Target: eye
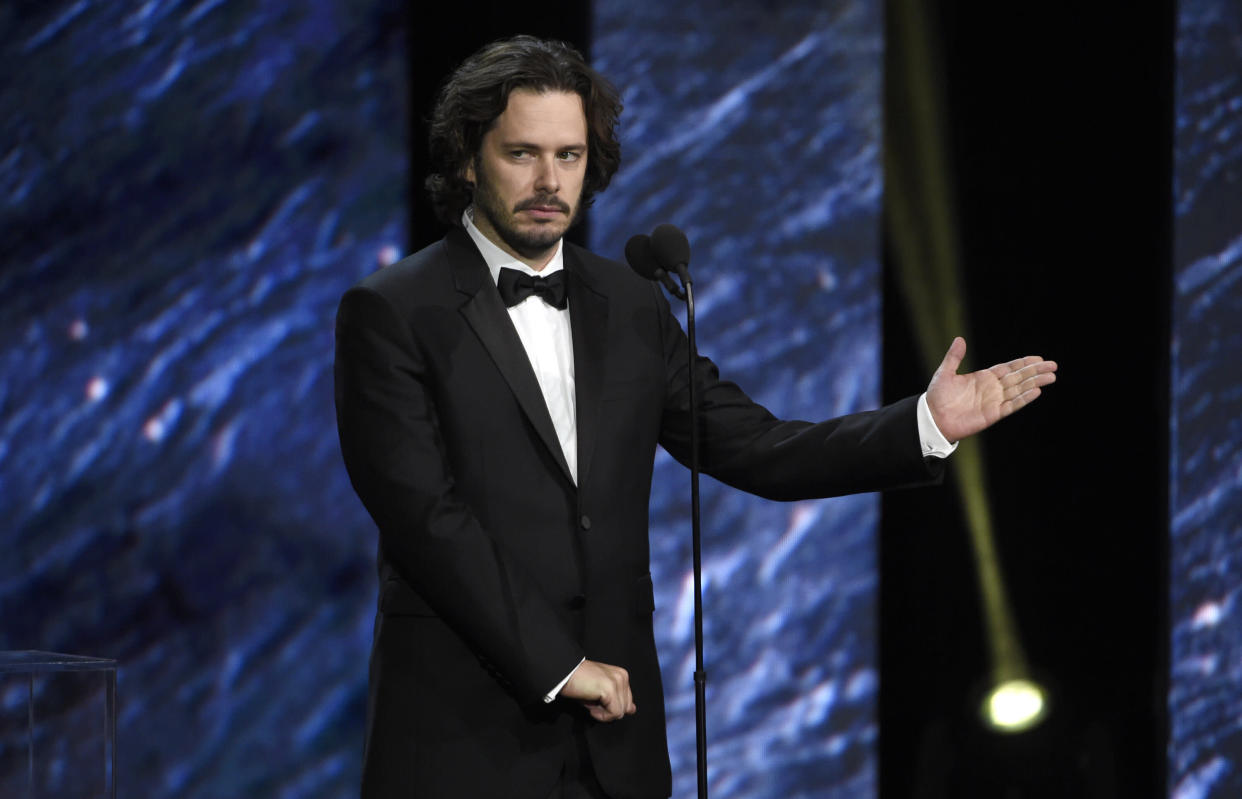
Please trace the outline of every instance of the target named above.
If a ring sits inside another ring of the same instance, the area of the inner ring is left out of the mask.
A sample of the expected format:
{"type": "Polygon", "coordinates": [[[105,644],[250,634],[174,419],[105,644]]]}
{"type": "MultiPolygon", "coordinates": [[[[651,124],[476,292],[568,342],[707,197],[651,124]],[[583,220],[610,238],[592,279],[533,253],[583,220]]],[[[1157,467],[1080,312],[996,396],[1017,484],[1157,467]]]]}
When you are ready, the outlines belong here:
{"type": "Polygon", "coordinates": [[[517,148],[519,149],[514,149],[509,152],[510,157],[516,160],[523,160],[530,157],[530,151],[525,149],[517,148]]]}
{"type": "Polygon", "coordinates": [[[570,162],[578,161],[582,156],[581,152],[574,150],[569,151],[563,151],[558,154],[558,158],[563,161],[570,162]]]}

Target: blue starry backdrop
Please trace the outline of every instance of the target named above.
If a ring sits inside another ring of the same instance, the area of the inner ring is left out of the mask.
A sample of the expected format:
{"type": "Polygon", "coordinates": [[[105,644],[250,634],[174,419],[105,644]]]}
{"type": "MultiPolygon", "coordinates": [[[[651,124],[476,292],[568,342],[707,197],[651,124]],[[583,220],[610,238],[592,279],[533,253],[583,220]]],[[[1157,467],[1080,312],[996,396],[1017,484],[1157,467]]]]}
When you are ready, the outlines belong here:
{"type": "MultiPolygon", "coordinates": [[[[592,213],[593,248],[619,256],[628,237],[667,221],[684,228],[691,242],[700,349],[755,398],[786,418],[818,419],[875,406],[879,397],[880,294],[879,245],[882,47],[881,4],[859,1],[779,3],[779,14],[759,3],[685,4],[599,0],[594,8],[593,60],[623,91],[623,167],[592,213]]],[[[710,795],[734,797],[862,797],[874,795],[877,692],[875,534],[879,506],[874,495],[786,505],[763,501],[705,479],[702,494],[710,795]]],[[[676,797],[695,795],[694,663],[688,472],[661,452],[652,503],[653,575],[657,593],[656,636],[663,666],[676,797]]]]}
{"type": "MultiPolygon", "coordinates": [[[[360,277],[405,254],[407,165],[407,63],[399,0],[132,0],[53,0],[0,6],[0,564],[0,649],[40,649],[110,657],[119,660],[118,785],[120,797],[347,797],[357,795],[375,581],[375,529],[348,486],[336,443],[331,380],[333,315],[340,294],[360,277]]],[[[592,212],[593,246],[618,259],[627,236],[668,220],[685,227],[694,245],[701,346],[727,373],[780,415],[815,419],[875,405],[879,395],[880,21],[878,3],[784,2],[777,13],[752,3],[625,6],[610,0],[595,5],[594,61],[625,93],[623,170],[592,212]]],[[[755,500],[706,480],[704,498],[712,795],[723,797],[867,797],[875,787],[874,497],[786,505],[755,500]]],[[[677,796],[693,795],[694,770],[688,473],[661,453],[652,508],[658,637],[665,669],[677,796]]],[[[21,795],[14,742],[0,734],[0,796],[21,795]]],[[[0,684],[0,719],[24,713],[24,693],[0,684]]],[[[73,789],[64,769],[48,771],[48,791],[73,789]]]]}
{"type": "MultiPolygon", "coordinates": [[[[393,0],[148,0],[144,2],[61,1],[3,3],[0,24],[0,649],[44,649],[119,659],[118,786],[121,797],[295,797],[356,795],[365,705],[365,671],[374,601],[374,531],[345,477],[336,440],[331,375],[335,305],[348,285],[398,254],[404,240],[406,57],[399,1],[393,0]]],[[[40,795],[77,795],[64,769],[40,795]]],[[[12,771],[0,775],[0,796],[23,796],[12,771]]],[[[11,715],[25,696],[11,689],[0,696],[0,711],[11,715]]]]}
{"type": "Polygon", "coordinates": [[[1177,49],[1174,324],[1172,352],[1171,487],[1171,645],[1169,783],[1173,799],[1242,797],[1242,542],[1242,304],[1242,8],[1227,0],[1184,0],[1180,4],[1177,49]]]}

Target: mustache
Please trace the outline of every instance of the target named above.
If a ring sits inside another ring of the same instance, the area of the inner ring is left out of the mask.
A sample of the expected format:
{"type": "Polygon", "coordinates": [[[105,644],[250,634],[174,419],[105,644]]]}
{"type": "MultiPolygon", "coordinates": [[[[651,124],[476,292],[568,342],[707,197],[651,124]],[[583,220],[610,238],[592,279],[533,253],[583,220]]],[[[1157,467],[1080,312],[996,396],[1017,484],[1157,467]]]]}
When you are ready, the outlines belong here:
{"type": "Polygon", "coordinates": [[[514,207],[514,213],[533,208],[555,208],[567,214],[571,211],[568,203],[553,195],[546,195],[544,196],[537,196],[524,200],[514,207]]]}

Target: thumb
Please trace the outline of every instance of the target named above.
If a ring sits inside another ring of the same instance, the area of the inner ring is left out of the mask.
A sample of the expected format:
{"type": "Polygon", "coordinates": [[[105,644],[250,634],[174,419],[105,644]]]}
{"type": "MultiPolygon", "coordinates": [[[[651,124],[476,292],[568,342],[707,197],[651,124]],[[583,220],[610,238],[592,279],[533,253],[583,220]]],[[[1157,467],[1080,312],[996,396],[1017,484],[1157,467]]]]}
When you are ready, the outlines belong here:
{"type": "Polygon", "coordinates": [[[956,374],[966,353],[966,342],[961,336],[957,336],[953,340],[940,365],[936,371],[949,374],[956,374]]]}

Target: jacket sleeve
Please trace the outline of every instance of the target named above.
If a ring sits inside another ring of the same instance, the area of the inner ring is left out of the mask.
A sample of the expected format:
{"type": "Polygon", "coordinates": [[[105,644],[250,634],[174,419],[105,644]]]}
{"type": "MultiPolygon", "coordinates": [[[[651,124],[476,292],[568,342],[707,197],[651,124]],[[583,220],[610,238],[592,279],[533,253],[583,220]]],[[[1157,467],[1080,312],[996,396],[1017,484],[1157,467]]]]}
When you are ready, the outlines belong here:
{"type": "MultiPolygon", "coordinates": [[[[773,500],[800,500],[879,490],[938,480],[944,464],[940,459],[924,459],[919,442],[916,413],[917,397],[906,398],[877,410],[851,414],[816,423],[780,420],[746,395],[736,384],[721,379],[715,364],[702,355],[696,359],[695,373],[700,413],[700,470],[734,487],[773,500]]],[[[667,380],[660,443],[683,465],[690,465],[690,439],[688,341],[662,293],[657,301],[664,305],[662,332],[667,380]]]]}
{"type": "Polygon", "coordinates": [[[381,554],[439,617],[454,629],[489,670],[497,674],[521,702],[538,702],[583,658],[583,652],[540,589],[458,497],[438,423],[429,372],[409,326],[382,294],[357,286],[345,294],[338,310],[336,332],[335,395],[340,445],[352,485],[379,528],[381,554]]]}

